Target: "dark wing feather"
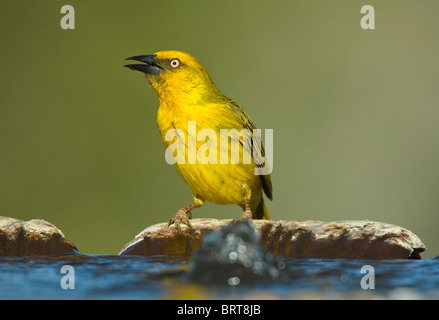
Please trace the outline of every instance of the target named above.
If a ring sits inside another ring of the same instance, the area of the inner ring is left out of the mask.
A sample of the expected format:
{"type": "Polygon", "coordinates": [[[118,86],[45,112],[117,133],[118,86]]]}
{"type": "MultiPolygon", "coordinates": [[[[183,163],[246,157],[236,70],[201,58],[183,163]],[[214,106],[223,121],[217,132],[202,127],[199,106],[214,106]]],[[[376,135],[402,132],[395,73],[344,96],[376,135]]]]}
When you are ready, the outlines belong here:
{"type": "MultiPolygon", "coordinates": [[[[261,142],[261,137],[258,135],[253,136],[253,129],[257,129],[253,123],[243,109],[233,101],[229,100],[228,106],[240,117],[243,127],[249,130],[252,137],[251,143],[253,144],[253,140],[255,141],[255,145],[245,145],[241,139],[240,142],[243,146],[253,156],[252,147],[256,148],[256,151],[263,157],[265,157],[265,152],[263,144],[261,142]]],[[[272,187],[271,176],[270,171],[262,164],[255,164],[263,170],[264,174],[259,176],[262,182],[263,189],[268,198],[271,200],[273,199],[272,191],[272,187]]]]}

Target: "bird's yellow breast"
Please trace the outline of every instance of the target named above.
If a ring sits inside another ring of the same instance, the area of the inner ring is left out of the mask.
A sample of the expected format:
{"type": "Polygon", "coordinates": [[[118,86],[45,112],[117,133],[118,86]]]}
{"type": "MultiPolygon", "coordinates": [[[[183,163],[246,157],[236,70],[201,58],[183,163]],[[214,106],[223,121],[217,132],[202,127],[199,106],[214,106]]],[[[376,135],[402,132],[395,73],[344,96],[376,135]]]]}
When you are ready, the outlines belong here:
{"type": "MultiPolygon", "coordinates": [[[[159,130],[166,148],[177,141],[177,137],[169,142],[165,138],[168,131],[178,129],[183,133],[184,137],[180,137],[181,148],[177,148],[175,152],[184,151],[184,163],[174,163],[178,173],[191,188],[195,197],[219,204],[238,204],[242,206],[244,191],[261,190],[261,180],[254,172],[254,164],[246,164],[242,163],[243,155],[243,148],[240,148],[240,161],[237,165],[231,163],[230,143],[220,144],[220,129],[241,129],[242,125],[237,121],[233,121],[234,117],[233,111],[223,105],[216,103],[194,104],[178,103],[166,101],[161,101],[157,119],[159,130]],[[216,150],[216,161],[210,161],[201,164],[197,156],[195,164],[191,162],[193,155],[198,156],[201,147],[209,153],[216,150]],[[216,141],[206,138],[200,137],[200,132],[204,128],[216,133],[216,141]],[[226,152],[228,160],[226,164],[221,164],[220,156],[226,152]],[[246,186],[247,190],[242,189],[246,186]]],[[[259,204],[261,193],[255,192],[255,196],[250,199],[252,203],[259,204]]]]}

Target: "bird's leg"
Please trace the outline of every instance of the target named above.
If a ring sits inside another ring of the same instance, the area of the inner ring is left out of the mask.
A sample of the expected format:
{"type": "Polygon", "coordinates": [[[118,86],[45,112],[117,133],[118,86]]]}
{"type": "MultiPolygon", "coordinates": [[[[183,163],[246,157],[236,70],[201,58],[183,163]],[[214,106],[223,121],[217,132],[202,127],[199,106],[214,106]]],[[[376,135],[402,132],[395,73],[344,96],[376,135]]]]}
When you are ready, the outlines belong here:
{"type": "Polygon", "coordinates": [[[243,198],[245,206],[245,209],[240,218],[236,218],[231,221],[231,224],[235,223],[239,221],[247,221],[252,220],[252,214],[250,206],[250,201],[248,196],[246,194],[243,198]]]}
{"type": "Polygon", "coordinates": [[[177,212],[175,217],[170,219],[168,222],[168,227],[174,224],[179,233],[183,232],[182,231],[180,225],[181,224],[185,224],[191,229],[193,228],[189,220],[190,219],[192,218],[191,210],[199,207],[204,203],[202,202],[197,200],[196,202],[186,207],[181,209],[177,212]]]}
{"type": "Polygon", "coordinates": [[[250,207],[250,201],[247,195],[245,195],[244,198],[245,207],[245,211],[242,214],[240,220],[251,220],[252,218],[252,213],[250,207]]]}
{"type": "Polygon", "coordinates": [[[240,218],[236,218],[231,221],[231,224],[235,223],[239,221],[247,221],[252,220],[252,214],[250,206],[250,201],[248,196],[246,195],[243,197],[245,205],[245,209],[240,218]]]}

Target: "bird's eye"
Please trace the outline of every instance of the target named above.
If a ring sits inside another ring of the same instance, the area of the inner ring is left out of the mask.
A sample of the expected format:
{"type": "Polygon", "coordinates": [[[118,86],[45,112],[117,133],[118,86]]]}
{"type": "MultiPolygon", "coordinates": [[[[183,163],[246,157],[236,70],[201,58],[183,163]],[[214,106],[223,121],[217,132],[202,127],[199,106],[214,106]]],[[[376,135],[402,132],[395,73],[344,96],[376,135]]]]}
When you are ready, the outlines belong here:
{"type": "Polygon", "coordinates": [[[170,62],[171,67],[174,68],[174,69],[179,67],[180,65],[181,64],[179,59],[177,58],[173,59],[170,62]]]}

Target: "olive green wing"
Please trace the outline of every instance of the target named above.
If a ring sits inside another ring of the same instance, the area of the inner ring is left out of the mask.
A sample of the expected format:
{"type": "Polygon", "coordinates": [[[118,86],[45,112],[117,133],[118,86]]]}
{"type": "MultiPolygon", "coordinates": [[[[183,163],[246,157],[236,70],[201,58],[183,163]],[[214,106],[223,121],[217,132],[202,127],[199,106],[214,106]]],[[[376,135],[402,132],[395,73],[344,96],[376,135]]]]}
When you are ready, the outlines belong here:
{"type": "MultiPolygon", "coordinates": [[[[260,156],[265,157],[265,152],[264,147],[261,141],[261,138],[259,134],[254,135],[253,131],[256,127],[249,117],[241,107],[233,101],[229,99],[228,106],[235,114],[239,116],[239,120],[243,127],[249,130],[251,137],[250,141],[245,141],[245,143],[241,137],[240,142],[243,146],[252,156],[254,161],[254,155],[252,151],[253,147],[257,155],[262,155],[260,156]]],[[[259,176],[262,182],[263,189],[268,198],[271,200],[273,199],[272,190],[272,186],[270,170],[268,169],[268,165],[263,164],[258,164],[255,160],[255,164],[259,167],[263,174],[259,176]]]]}

